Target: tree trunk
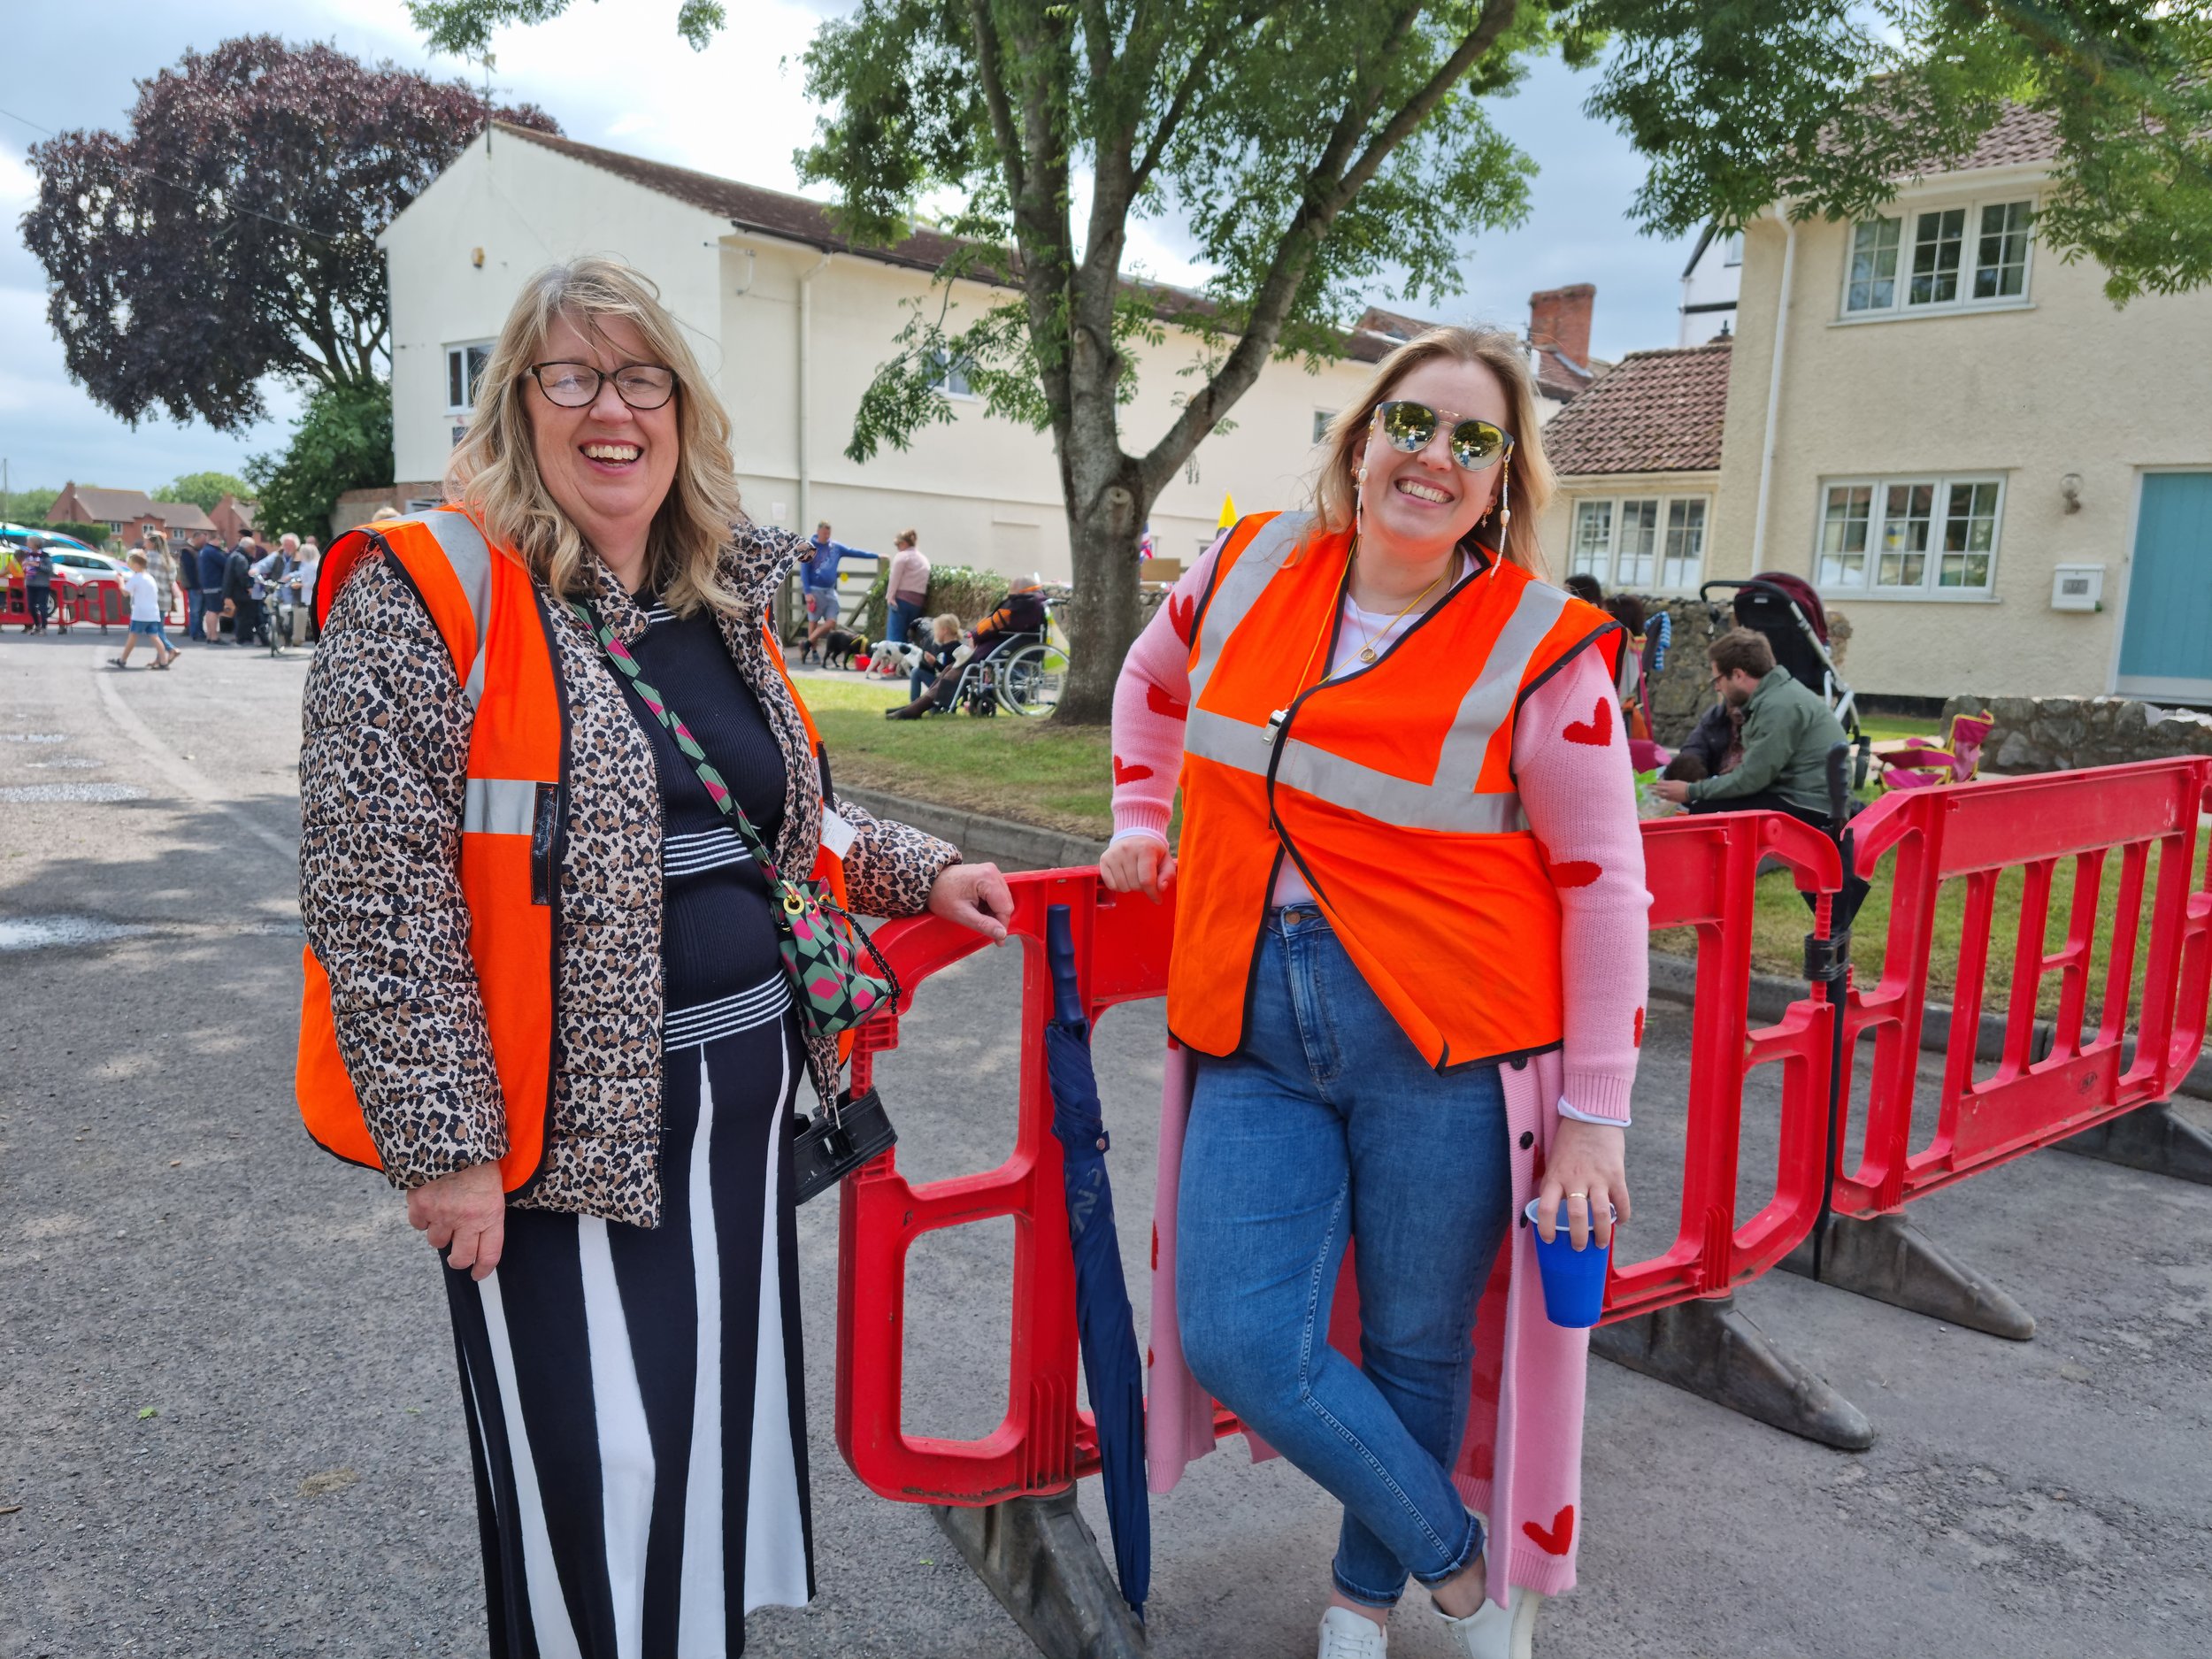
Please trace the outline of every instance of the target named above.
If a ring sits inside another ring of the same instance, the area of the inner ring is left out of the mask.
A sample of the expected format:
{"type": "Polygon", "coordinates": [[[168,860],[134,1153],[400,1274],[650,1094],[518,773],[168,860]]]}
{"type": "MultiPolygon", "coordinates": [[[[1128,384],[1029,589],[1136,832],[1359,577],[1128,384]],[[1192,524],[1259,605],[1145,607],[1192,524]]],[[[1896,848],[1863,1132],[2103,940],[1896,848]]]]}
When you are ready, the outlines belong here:
{"type": "Polygon", "coordinates": [[[1141,495],[1135,464],[1125,458],[1118,480],[1095,492],[1089,510],[1072,499],[1068,508],[1074,610],[1069,623],[1071,666],[1055,718],[1071,723],[1103,724],[1110,718],[1114,688],[1125,657],[1140,626],[1139,576],[1141,529],[1150,503],[1141,495]]]}

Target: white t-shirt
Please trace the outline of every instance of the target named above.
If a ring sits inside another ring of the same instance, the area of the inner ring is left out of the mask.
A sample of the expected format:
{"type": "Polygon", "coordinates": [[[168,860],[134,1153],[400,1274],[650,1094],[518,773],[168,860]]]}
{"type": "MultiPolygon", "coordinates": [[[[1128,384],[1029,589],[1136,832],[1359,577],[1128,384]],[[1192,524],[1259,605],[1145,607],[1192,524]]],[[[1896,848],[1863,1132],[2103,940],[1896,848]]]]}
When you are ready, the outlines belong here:
{"type": "Polygon", "coordinates": [[[134,622],[153,622],[160,620],[162,614],[156,584],[149,573],[134,570],[124,577],[121,585],[131,599],[130,620],[134,622]]]}
{"type": "MultiPolygon", "coordinates": [[[[1370,611],[1356,605],[1348,595],[1343,603],[1343,615],[1326,679],[1362,665],[1358,655],[1363,648],[1379,657],[1415,623],[1425,611],[1402,616],[1370,611]]],[[[1271,892],[1271,909],[1312,899],[1311,891],[1291,858],[1286,856],[1281,860],[1271,892]]]]}

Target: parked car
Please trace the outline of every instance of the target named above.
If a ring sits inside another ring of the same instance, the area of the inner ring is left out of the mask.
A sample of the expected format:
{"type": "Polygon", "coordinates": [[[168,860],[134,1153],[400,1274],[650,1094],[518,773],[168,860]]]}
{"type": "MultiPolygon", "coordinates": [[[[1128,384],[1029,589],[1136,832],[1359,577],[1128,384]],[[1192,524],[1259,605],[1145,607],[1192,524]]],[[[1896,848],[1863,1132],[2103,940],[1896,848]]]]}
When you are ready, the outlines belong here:
{"type": "Polygon", "coordinates": [[[89,553],[96,551],[77,538],[36,526],[8,523],[0,525],[0,546],[19,553],[32,534],[42,536],[50,548],[56,550],[71,549],[89,553]]]}
{"type": "Polygon", "coordinates": [[[50,542],[48,550],[59,578],[78,582],[110,580],[120,581],[128,572],[128,566],[122,560],[82,548],[81,544],[61,545],[50,542]]]}

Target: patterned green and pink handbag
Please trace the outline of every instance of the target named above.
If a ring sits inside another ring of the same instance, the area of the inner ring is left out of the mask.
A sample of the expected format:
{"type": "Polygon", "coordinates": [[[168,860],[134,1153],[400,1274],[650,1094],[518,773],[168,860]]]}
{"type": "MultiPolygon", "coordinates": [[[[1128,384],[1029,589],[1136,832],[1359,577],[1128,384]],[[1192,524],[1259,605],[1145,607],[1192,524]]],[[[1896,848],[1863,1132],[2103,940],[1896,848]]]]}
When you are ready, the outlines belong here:
{"type": "Polygon", "coordinates": [[[687,726],[648,681],[625,645],[587,606],[570,601],[569,609],[594,632],[607,657],[628,680],[690,762],[710,798],[736,827],[764,876],[777,908],[781,958],[809,1027],[823,1035],[834,1035],[860,1025],[895,1002],[899,989],[892,969],[864,930],[812,879],[795,880],[781,874],[771,853],[687,726]]]}

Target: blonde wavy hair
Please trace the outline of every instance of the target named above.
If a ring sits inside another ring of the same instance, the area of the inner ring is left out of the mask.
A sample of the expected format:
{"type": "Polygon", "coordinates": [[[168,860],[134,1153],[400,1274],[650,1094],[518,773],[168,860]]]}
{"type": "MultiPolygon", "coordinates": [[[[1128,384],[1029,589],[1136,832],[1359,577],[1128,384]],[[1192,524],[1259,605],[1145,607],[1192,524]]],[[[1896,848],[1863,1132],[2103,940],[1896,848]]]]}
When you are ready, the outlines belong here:
{"type": "Polygon", "coordinates": [[[645,576],[673,612],[686,616],[700,606],[734,611],[741,603],[722,583],[718,565],[743,512],[730,448],[730,421],[679,326],[649,280],[619,260],[594,255],[549,266],[525,281],[485,368],[469,426],[451,460],[445,486],[452,501],[477,511],[491,540],[516,550],[533,576],[557,594],[582,597],[593,591],[592,553],[577,527],[554,503],[535,461],[526,393],[530,373],[555,323],[565,319],[596,342],[610,320],[626,321],[643,337],[649,357],[675,372],[679,449],[672,486],[649,530],[645,576]]]}
{"type": "Polygon", "coordinates": [[[1555,477],[1541,449],[1534,384],[1521,342],[1508,333],[1443,326],[1425,331],[1387,355],[1359,399],[1340,411],[1323,434],[1324,457],[1312,496],[1316,536],[1345,531],[1354,525],[1362,447],[1372,415],[1414,369],[1434,359],[1480,365],[1496,375],[1508,396],[1507,425],[1514,443],[1505,465],[1510,517],[1503,551],[1506,560],[1541,578],[1548,573],[1538,535],[1538,519],[1555,490],[1555,477]]]}

